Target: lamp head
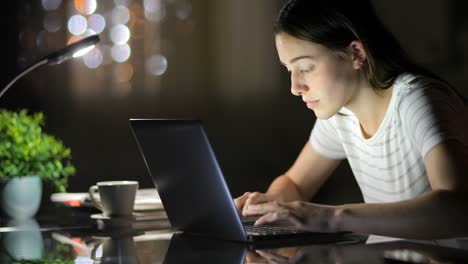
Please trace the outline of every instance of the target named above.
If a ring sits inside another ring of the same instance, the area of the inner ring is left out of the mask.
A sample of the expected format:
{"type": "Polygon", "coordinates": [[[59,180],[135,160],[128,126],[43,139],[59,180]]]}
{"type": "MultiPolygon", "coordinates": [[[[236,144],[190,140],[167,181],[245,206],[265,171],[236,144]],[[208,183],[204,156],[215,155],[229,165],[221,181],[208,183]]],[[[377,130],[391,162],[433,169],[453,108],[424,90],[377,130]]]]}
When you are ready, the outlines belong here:
{"type": "Polygon", "coordinates": [[[95,45],[100,40],[98,35],[93,35],[71,44],[45,57],[47,64],[52,65],[59,64],[73,57],[78,57],[83,55],[92,49],[95,45]]]}

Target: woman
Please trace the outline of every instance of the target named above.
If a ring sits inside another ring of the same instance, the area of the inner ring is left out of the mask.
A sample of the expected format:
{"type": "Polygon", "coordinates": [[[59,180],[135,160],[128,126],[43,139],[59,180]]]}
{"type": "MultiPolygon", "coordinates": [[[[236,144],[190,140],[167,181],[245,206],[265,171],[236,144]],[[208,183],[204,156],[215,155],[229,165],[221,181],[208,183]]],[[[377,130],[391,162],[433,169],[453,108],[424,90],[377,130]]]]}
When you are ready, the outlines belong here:
{"type": "Polygon", "coordinates": [[[246,193],[234,200],[238,209],[245,216],[260,215],[257,225],[280,221],[285,222],[305,230],[325,232],[347,231],[413,239],[433,239],[468,236],[468,208],[468,176],[466,172],[468,135],[465,131],[468,118],[464,99],[455,89],[410,61],[394,38],[379,21],[369,1],[309,0],[293,0],[288,2],[282,10],[277,21],[275,40],[280,61],[291,74],[291,93],[302,98],[308,108],[314,111],[317,118],[309,140],[290,169],[273,181],[266,193],[246,193]],[[364,196],[365,204],[347,204],[339,206],[326,206],[308,202],[345,157],[349,163],[364,196]]]}

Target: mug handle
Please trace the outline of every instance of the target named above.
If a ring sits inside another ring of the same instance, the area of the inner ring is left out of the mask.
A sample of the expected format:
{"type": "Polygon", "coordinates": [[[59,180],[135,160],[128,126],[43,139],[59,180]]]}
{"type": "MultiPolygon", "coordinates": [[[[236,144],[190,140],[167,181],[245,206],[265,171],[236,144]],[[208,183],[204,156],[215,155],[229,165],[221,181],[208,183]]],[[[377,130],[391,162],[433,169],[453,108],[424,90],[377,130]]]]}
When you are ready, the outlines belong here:
{"type": "Polygon", "coordinates": [[[95,194],[99,192],[98,190],[98,186],[96,185],[94,185],[90,187],[88,193],[90,198],[94,204],[98,209],[102,210],[102,207],[100,203],[97,199],[95,195],[95,194]]]}

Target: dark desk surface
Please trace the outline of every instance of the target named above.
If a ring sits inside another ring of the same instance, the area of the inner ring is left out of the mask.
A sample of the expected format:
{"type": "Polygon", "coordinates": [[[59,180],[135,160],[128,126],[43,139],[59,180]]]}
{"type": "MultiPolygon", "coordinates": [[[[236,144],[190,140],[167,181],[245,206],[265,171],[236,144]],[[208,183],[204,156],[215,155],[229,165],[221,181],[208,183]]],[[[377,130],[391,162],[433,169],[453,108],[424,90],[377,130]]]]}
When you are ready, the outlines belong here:
{"type": "Polygon", "coordinates": [[[0,263],[138,263],[142,264],[159,263],[351,263],[468,263],[468,251],[405,241],[397,241],[373,244],[366,244],[363,236],[352,234],[348,235],[354,242],[335,244],[319,244],[295,246],[285,246],[277,245],[273,248],[255,249],[245,244],[172,234],[169,224],[166,220],[148,220],[129,223],[112,223],[91,219],[90,212],[80,212],[60,209],[50,211],[33,219],[19,221],[0,219],[0,263]],[[22,259],[31,261],[18,261],[22,259]]]}

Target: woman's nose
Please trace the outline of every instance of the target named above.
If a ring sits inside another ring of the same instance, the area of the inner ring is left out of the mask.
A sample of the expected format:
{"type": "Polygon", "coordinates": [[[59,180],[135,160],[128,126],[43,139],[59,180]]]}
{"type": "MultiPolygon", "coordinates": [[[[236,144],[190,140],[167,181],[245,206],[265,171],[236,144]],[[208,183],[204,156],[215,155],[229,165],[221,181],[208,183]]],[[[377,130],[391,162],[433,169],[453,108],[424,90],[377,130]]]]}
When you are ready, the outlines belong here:
{"type": "Polygon", "coordinates": [[[308,87],[302,79],[297,77],[292,73],[291,76],[291,93],[296,96],[300,96],[309,89],[308,88],[308,87]]]}

